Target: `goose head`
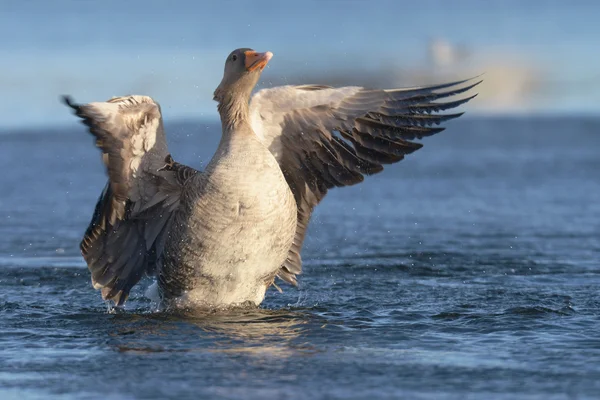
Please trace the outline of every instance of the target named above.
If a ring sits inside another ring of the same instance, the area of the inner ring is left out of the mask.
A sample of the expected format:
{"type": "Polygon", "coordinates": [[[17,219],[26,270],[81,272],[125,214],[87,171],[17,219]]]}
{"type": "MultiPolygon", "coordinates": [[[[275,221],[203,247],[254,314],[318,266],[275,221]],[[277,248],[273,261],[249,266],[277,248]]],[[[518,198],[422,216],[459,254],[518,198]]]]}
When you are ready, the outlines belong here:
{"type": "Polygon", "coordinates": [[[221,82],[214,93],[214,99],[220,103],[230,101],[237,98],[249,101],[250,96],[260,77],[262,72],[274,54],[270,52],[261,53],[249,48],[239,48],[230,53],[226,60],[225,64],[223,77],[221,82]]]}

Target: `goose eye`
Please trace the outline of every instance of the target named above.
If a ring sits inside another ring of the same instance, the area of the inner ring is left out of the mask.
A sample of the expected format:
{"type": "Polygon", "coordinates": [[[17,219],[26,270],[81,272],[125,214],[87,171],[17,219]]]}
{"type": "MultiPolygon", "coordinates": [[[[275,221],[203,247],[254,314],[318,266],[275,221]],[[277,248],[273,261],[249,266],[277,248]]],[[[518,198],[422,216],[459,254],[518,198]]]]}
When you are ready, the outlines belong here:
{"type": "Polygon", "coordinates": [[[232,61],[236,61],[237,59],[237,55],[233,55],[232,57],[232,61]]]}

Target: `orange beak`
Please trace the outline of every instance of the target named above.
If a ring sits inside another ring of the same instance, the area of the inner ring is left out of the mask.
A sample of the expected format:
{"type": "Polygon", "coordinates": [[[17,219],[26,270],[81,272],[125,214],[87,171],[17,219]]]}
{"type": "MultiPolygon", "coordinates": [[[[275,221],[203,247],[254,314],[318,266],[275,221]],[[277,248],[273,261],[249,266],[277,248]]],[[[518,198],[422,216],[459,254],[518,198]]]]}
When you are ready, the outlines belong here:
{"type": "Polygon", "coordinates": [[[274,54],[270,52],[259,53],[254,51],[245,51],[245,64],[246,70],[251,71],[255,71],[258,67],[262,71],[274,54]]]}

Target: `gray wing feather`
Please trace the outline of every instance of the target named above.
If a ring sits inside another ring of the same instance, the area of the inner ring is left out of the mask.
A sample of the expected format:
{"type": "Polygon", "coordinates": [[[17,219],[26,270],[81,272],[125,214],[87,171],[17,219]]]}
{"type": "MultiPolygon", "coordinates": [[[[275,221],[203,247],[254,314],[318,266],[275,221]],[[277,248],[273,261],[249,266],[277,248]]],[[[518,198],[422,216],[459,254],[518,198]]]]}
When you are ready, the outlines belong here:
{"type": "Polygon", "coordinates": [[[295,239],[287,258],[278,275],[281,279],[296,285],[296,275],[302,272],[300,253],[312,211],[331,188],[351,185],[364,181],[364,176],[380,172],[385,164],[397,162],[422,147],[421,143],[411,141],[442,132],[445,128],[437,126],[443,122],[459,117],[463,113],[439,114],[435,113],[457,107],[472,99],[475,95],[454,101],[438,101],[469,91],[481,82],[470,79],[433,86],[386,90],[370,90],[359,87],[348,87],[336,88],[320,85],[285,86],[261,90],[253,97],[250,112],[253,129],[276,158],[295,197],[298,209],[298,222],[295,239]]]}
{"type": "Polygon", "coordinates": [[[88,127],[102,153],[109,180],[98,201],[91,221],[80,244],[82,254],[91,272],[94,287],[101,290],[104,299],[113,301],[121,306],[126,300],[132,287],[146,274],[153,274],[158,268],[174,210],[178,207],[182,184],[175,171],[162,168],[168,160],[172,160],[168,152],[159,105],[147,96],[127,96],[112,99],[106,102],[77,105],[65,96],[65,101],[88,127]]]}

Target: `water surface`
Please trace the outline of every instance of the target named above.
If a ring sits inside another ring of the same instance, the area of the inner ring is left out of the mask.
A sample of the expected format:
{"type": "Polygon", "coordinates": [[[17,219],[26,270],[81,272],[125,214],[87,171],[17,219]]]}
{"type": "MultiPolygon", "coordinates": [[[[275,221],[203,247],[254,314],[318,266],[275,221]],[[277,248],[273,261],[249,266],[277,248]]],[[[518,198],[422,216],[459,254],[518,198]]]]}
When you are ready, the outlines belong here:
{"type": "MultiPolygon", "coordinates": [[[[534,399],[596,398],[600,392],[600,155],[600,119],[469,118],[450,123],[447,132],[425,140],[426,147],[359,186],[331,192],[315,213],[304,253],[305,267],[298,290],[282,284],[283,294],[271,289],[261,309],[184,318],[156,312],[143,292],[152,282],[147,278],[135,289],[124,313],[110,314],[93,287],[77,246],[106,178],[90,136],[74,122],[68,129],[46,131],[12,131],[0,133],[0,328],[0,394],[2,398],[120,399],[137,398],[285,399],[326,398],[437,398],[534,399]]],[[[168,125],[171,150],[177,160],[197,167],[207,162],[216,145],[218,127],[210,123],[168,125]]]]}

